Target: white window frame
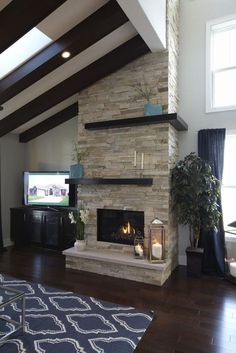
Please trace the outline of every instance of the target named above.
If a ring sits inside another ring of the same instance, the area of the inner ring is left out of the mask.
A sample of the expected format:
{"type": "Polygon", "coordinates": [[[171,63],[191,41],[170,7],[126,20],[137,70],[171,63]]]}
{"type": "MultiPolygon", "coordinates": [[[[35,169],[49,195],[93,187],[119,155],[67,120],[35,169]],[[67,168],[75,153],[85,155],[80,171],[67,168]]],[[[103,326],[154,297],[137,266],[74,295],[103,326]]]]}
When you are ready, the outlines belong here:
{"type": "MultiPolygon", "coordinates": [[[[217,108],[213,107],[213,91],[214,87],[213,82],[213,74],[211,70],[211,60],[212,46],[211,37],[212,31],[212,27],[219,26],[219,30],[222,24],[222,28],[226,28],[225,23],[231,21],[235,21],[235,26],[236,24],[236,14],[228,16],[224,17],[223,17],[209,21],[206,24],[206,74],[205,72],[206,78],[206,113],[219,112],[223,111],[236,110],[236,102],[235,105],[217,107],[217,108]]],[[[223,69],[215,70],[215,72],[225,71],[231,69],[236,68],[236,66],[234,67],[230,67],[223,69]]]]}

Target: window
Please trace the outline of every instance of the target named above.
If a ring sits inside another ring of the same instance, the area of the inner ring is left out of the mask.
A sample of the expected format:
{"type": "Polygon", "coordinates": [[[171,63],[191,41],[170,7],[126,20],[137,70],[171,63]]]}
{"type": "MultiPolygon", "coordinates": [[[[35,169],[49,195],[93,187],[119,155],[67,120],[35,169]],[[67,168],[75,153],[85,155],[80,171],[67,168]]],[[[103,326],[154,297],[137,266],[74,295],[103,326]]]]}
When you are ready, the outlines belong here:
{"type": "Polygon", "coordinates": [[[206,32],[206,48],[207,52],[206,59],[206,111],[208,112],[228,110],[236,109],[236,91],[235,87],[236,79],[236,14],[234,17],[218,19],[207,23],[206,32]]]}
{"type": "Polygon", "coordinates": [[[223,214],[224,228],[227,229],[227,225],[232,222],[236,220],[236,162],[235,158],[236,150],[236,131],[235,134],[227,134],[225,142],[224,165],[222,187],[221,191],[223,214]]]}

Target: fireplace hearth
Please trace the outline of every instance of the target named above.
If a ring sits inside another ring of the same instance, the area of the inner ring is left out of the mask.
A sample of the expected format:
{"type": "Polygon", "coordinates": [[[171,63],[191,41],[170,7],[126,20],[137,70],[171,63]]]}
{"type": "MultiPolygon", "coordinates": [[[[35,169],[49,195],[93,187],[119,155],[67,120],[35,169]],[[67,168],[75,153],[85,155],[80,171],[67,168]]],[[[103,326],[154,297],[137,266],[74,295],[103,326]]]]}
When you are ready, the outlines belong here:
{"type": "Polygon", "coordinates": [[[97,239],[98,241],[130,245],[134,245],[134,240],[136,236],[144,236],[144,212],[140,211],[115,210],[113,209],[97,209],[97,239]]]}

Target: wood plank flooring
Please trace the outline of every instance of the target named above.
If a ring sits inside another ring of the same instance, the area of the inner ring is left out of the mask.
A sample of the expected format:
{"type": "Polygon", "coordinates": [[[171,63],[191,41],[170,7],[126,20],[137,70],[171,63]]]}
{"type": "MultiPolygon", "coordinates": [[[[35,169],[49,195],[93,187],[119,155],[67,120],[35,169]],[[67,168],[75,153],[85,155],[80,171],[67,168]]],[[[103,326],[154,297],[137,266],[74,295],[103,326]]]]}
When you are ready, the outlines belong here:
{"type": "Polygon", "coordinates": [[[134,353],[236,353],[236,286],[222,279],[204,276],[200,279],[187,278],[184,267],[179,267],[163,287],[158,287],[150,285],[83,272],[65,269],[64,257],[58,253],[29,248],[16,249],[12,248],[0,255],[0,272],[20,278],[74,291],[86,295],[90,295],[98,298],[116,303],[155,311],[155,317],[134,353]]]}

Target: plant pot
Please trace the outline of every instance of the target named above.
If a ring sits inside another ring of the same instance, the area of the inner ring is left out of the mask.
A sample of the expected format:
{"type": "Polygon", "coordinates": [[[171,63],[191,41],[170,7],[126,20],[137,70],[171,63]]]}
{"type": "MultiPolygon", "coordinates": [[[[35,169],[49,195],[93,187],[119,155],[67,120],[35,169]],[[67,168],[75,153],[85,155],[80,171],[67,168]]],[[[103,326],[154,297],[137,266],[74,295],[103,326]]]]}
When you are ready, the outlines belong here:
{"type": "Polygon", "coordinates": [[[86,243],[85,240],[76,240],[74,244],[75,249],[78,251],[84,251],[86,247],[86,243]]]}
{"type": "Polygon", "coordinates": [[[77,164],[71,165],[70,168],[70,178],[82,178],[84,174],[84,169],[82,164],[78,163],[77,164]]]}
{"type": "Polygon", "coordinates": [[[162,113],[162,106],[159,104],[155,104],[148,102],[144,105],[144,116],[157,115],[161,115],[162,113]]]}
{"type": "Polygon", "coordinates": [[[193,248],[189,247],[186,249],[187,261],[187,275],[193,277],[200,277],[202,272],[202,261],[204,250],[203,248],[193,248]]]}

